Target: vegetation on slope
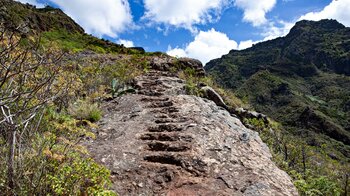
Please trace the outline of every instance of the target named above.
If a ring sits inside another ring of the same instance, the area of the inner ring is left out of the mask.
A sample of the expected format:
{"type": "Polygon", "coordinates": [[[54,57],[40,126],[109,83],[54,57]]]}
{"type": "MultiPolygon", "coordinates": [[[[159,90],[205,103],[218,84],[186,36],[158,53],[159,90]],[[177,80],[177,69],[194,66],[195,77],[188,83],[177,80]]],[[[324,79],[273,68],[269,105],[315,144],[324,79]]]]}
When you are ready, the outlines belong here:
{"type": "MultiPolygon", "coordinates": [[[[297,186],[303,195],[336,195],[341,193],[346,195],[349,184],[350,130],[350,110],[349,106],[350,94],[350,49],[350,29],[333,20],[323,20],[318,22],[304,21],[298,22],[289,34],[285,37],[257,44],[251,48],[241,51],[232,50],[229,54],[208,63],[205,68],[217,82],[233,92],[244,101],[248,102],[258,111],[264,113],[281,123],[282,137],[289,139],[269,144],[277,158],[280,153],[285,158],[276,160],[280,166],[290,173],[294,177],[297,186]],[[333,183],[338,188],[331,192],[326,192],[320,187],[314,190],[314,183],[322,183],[327,186],[333,183]],[[277,145],[289,149],[282,153],[279,148],[272,148],[277,145]],[[304,184],[300,185],[300,178],[304,184]]],[[[263,140],[268,143],[270,135],[263,140]]],[[[250,124],[257,124],[253,120],[250,124]]]]}
{"type": "Polygon", "coordinates": [[[24,5],[13,1],[1,0],[0,21],[0,121],[0,163],[3,167],[0,172],[0,191],[6,195],[115,195],[109,190],[110,178],[110,171],[93,161],[84,147],[80,145],[80,140],[95,137],[91,130],[98,128],[94,123],[100,119],[102,114],[99,108],[100,101],[111,98],[113,91],[123,93],[124,87],[128,85],[134,77],[148,70],[148,59],[153,55],[160,55],[135,50],[87,35],[78,25],[61,11],[50,7],[39,9],[29,5],[24,5]]]}

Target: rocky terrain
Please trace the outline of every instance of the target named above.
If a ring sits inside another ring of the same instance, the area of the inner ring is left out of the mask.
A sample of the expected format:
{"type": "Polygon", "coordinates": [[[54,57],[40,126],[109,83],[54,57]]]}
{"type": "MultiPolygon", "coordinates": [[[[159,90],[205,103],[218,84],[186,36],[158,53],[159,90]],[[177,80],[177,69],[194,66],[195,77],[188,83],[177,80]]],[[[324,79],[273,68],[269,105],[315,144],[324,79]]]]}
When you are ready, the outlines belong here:
{"type": "MultiPolygon", "coordinates": [[[[112,189],[121,195],[279,195],[297,195],[297,192],[288,175],[277,167],[271,160],[271,155],[268,148],[261,140],[257,132],[247,129],[237,117],[233,116],[222,107],[218,106],[210,100],[186,94],[185,87],[185,81],[181,80],[176,74],[169,71],[170,63],[163,59],[155,58],[151,65],[153,69],[145,74],[134,79],[134,87],[138,91],[133,94],[127,94],[103,104],[104,115],[96,132],[97,140],[88,140],[84,143],[95,160],[101,163],[111,170],[113,184],[112,189]]],[[[202,74],[201,64],[196,61],[186,59],[182,61],[202,74]]]]}

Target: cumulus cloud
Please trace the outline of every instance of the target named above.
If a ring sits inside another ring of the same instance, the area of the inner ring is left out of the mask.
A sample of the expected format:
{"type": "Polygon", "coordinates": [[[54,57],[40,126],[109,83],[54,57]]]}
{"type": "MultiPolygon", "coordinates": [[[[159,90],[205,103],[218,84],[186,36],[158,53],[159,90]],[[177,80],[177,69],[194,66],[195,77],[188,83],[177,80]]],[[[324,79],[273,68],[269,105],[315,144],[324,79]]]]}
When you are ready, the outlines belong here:
{"type": "Polygon", "coordinates": [[[322,10],[319,12],[311,12],[304,15],[299,18],[299,20],[304,20],[302,19],[311,20],[315,20],[315,21],[323,19],[335,19],[337,20],[346,26],[350,27],[350,0],[334,0],[322,10]]]}
{"type": "Polygon", "coordinates": [[[193,30],[193,24],[203,24],[207,22],[210,22],[218,18],[220,11],[230,0],[175,0],[161,0],[163,1],[155,0],[144,0],[145,10],[146,10],[144,18],[154,23],[169,25],[177,27],[182,27],[193,30]]]}
{"type": "Polygon", "coordinates": [[[251,47],[258,42],[260,41],[247,40],[245,41],[241,41],[240,44],[239,44],[237,49],[239,50],[243,50],[251,47]]]}
{"type": "Polygon", "coordinates": [[[264,37],[262,41],[265,41],[275,39],[275,38],[287,35],[292,27],[295,25],[295,22],[277,21],[276,22],[272,22],[267,25],[264,27],[263,28],[263,32],[261,35],[264,37]]]}
{"type": "Polygon", "coordinates": [[[178,47],[173,49],[169,47],[167,53],[172,56],[184,57],[185,56],[198,59],[204,64],[208,62],[212,59],[221,57],[223,55],[228,53],[232,49],[237,49],[238,45],[236,41],[230,40],[226,34],[219,32],[214,29],[207,31],[201,31],[195,36],[194,40],[190,43],[183,49],[178,47]]]}
{"type": "Polygon", "coordinates": [[[323,19],[335,19],[337,20],[346,26],[350,26],[350,0],[333,0],[331,3],[318,12],[310,12],[302,16],[297,20],[293,22],[279,21],[274,22],[270,22],[263,27],[263,31],[262,35],[264,39],[260,41],[265,41],[273,39],[279,37],[287,35],[292,27],[294,26],[296,21],[305,20],[312,20],[317,21],[323,19]]]}
{"type": "Polygon", "coordinates": [[[239,8],[243,10],[244,14],[243,19],[244,21],[249,22],[253,24],[253,26],[260,26],[267,23],[268,21],[266,18],[266,13],[267,13],[273,9],[275,5],[277,0],[260,0],[256,1],[250,0],[235,0],[235,1],[234,5],[239,8]]]}
{"type": "Polygon", "coordinates": [[[122,44],[126,47],[134,47],[134,45],[133,41],[121,39],[120,38],[117,42],[118,44],[122,44]]]}
{"type": "Polygon", "coordinates": [[[86,32],[100,37],[104,35],[112,37],[117,37],[118,33],[125,31],[128,27],[132,26],[132,17],[129,4],[127,0],[104,0],[103,2],[94,0],[49,0],[59,6],[63,11],[71,17],[79,24],[84,28],[86,32]]]}
{"type": "Polygon", "coordinates": [[[37,6],[35,7],[41,8],[45,7],[45,5],[41,3],[40,3],[36,0],[15,0],[25,4],[27,3],[33,5],[37,6]]]}

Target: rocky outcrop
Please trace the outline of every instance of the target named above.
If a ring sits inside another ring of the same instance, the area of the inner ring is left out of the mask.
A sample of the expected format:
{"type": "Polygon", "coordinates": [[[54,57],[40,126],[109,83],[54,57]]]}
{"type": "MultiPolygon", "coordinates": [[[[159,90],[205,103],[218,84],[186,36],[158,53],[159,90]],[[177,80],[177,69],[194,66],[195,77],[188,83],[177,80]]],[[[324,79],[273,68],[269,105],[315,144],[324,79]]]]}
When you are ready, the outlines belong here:
{"type": "Polygon", "coordinates": [[[202,64],[199,60],[188,58],[179,58],[177,59],[169,56],[163,55],[162,56],[156,57],[152,59],[150,64],[151,68],[156,70],[163,71],[168,71],[166,72],[173,71],[174,69],[185,70],[186,68],[190,68],[194,70],[197,76],[203,76],[205,75],[205,71],[202,64]]]}
{"type": "Polygon", "coordinates": [[[208,86],[205,86],[201,87],[201,89],[202,93],[203,91],[203,96],[208,99],[212,101],[218,106],[222,107],[226,109],[228,109],[228,107],[225,103],[221,96],[212,88],[208,86]]]}
{"type": "Polygon", "coordinates": [[[289,176],[278,168],[271,160],[271,155],[268,148],[261,140],[257,132],[247,129],[240,120],[232,116],[227,111],[210,100],[185,94],[185,82],[174,75],[164,70],[167,65],[159,65],[160,70],[154,70],[135,79],[136,94],[127,94],[104,104],[105,114],[96,133],[96,140],[85,141],[85,144],[95,160],[107,166],[112,171],[113,190],[122,195],[237,195],[297,195],[297,191],[293,185],[289,176]]]}
{"type": "Polygon", "coordinates": [[[254,118],[260,120],[261,120],[266,124],[268,124],[269,123],[268,118],[267,116],[261,113],[259,113],[255,111],[250,111],[243,108],[237,108],[233,109],[230,109],[230,111],[231,113],[236,115],[240,117],[240,119],[251,118],[249,119],[254,118]]]}
{"type": "Polygon", "coordinates": [[[261,113],[254,111],[247,110],[243,108],[234,108],[227,106],[221,96],[212,88],[208,86],[205,85],[201,87],[201,92],[203,93],[203,97],[208,99],[214,102],[216,105],[221,107],[225,109],[232,115],[236,116],[241,120],[243,120],[249,118],[254,118],[260,120],[262,120],[265,124],[269,124],[269,121],[267,116],[261,113]]]}

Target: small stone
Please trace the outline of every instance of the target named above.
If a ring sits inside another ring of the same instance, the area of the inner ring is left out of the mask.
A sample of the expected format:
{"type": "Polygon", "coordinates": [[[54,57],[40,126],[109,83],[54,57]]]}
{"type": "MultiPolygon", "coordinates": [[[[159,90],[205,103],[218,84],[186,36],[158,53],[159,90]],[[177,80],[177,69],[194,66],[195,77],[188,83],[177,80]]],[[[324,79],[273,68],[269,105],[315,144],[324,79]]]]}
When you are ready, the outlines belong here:
{"type": "Polygon", "coordinates": [[[240,136],[241,141],[245,141],[243,142],[249,141],[250,137],[249,138],[249,133],[244,133],[240,135],[240,136]]]}
{"type": "Polygon", "coordinates": [[[138,183],[138,187],[143,188],[143,183],[138,183]]]}
{"type": "Polygon", "coordinates": [[[210,131],[208,127],[203,127],[203,131],[204,130],[208,132],[210,131]]]}
{"type": "Polygon", "coordinates": [[[107,135],[107,133],[103,132],[98,132],[99,136],[103,136],[102,137],[107,135]]]}
{"type": "Polygon", "coordinates": [[[192,123],[188,125],[188,128],[197,126],[197,124],[193,123],[192,123]]]}

